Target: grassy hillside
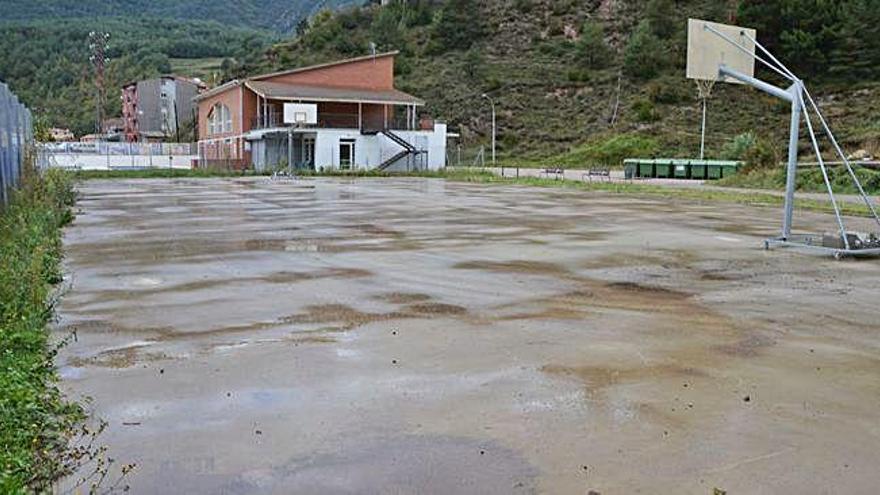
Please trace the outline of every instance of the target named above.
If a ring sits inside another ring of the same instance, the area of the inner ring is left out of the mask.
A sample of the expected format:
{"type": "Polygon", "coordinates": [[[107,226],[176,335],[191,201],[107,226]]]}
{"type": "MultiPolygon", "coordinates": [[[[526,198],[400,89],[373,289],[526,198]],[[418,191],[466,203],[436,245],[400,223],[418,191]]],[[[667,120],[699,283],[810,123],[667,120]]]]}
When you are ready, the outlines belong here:
{"type": "MultiPolygon", "coordinates": [[[[786,19],[781,13],[758,11],[767,6],[765,2],[688,0],[594,0],[585,2],[537,0],[494,0],[486,2],[450,0],[443,2],[418,1],[398,2],[386,7],[371,6],[317,17],[304,36],[273,46],[258,63],[244,64],[233,72],[239,75],[368,53],[371,41],[381,49],[401,49],[398,65],[398,87],[427,99],[430,114],[448,121],[462,134],[464,145],[471,147],[487,143],[490,129],[489,105],[480,96],[486,92],[497,101],[499,116],[499,152],[507,161],[578,163],[608,154],[607,143],[646,155],[695,156],[699,150],[700,106],[695,85],[684,78],[686,18],[693,17],[725,21],[740,15],[740,21],[763,25],[762,39],[770,40],[782,56],[790,56],[841,131],[844,142],[851,147],[877,148],[880,126],[872,111],[880,101],[879,87],[873,83],[831,76],[804,63],[787,32],[807,17],[786,19]]],[[[718,86],[711,101],[707,144],[710,157],[728,154],[736,135],[751,131],[782,152],[789,110],[770,97],[740,86],[718,86]]],[[[786,0],[780,3],[804,5],[807,0],[786,0]]],[[[839,39],[826,50],[831,53],[842,45],[839,39]]],[[[826,2],[814,9],[837,8],[826,2]]],[[[773,81],[772,74],[760,74],[773,81]]]]}

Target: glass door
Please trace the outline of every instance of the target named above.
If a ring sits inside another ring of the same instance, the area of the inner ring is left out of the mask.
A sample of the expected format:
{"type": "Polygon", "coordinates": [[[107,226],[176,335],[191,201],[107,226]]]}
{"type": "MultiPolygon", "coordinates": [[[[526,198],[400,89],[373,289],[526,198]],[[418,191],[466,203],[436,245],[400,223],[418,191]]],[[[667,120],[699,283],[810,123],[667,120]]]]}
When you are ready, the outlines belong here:
{"type": "Polygon", "coordinates": [[[307,169],[314,169],[315,167],[314,159],[315,149],[315,137],[303,137],[302,142],[300,167],[307,169]]]}
{"type": "Polygon", "coordinates": [[[340,142],[339,155],[340,158],[339,163],[339,168],[343,170],[349,170],[354,168],[355,160],[355,142],[352,140],[343,140],[340,142]]]}

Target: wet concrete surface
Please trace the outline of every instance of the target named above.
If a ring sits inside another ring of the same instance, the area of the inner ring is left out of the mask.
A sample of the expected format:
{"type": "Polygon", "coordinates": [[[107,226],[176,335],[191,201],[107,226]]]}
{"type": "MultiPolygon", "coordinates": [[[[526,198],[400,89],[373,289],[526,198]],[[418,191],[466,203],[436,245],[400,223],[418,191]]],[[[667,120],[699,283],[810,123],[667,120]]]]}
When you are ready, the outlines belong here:
{"type": "MultiPolygon", "coordinates": [[[[779,210],[515,186],[491,186],[416,179],[317,180],[273,183],[265,179],[91,182],[82,184],[81,212],[65,236],[71,289],[59,309],[58,339],[75,330],[76,338],[58,357],[65,387],[74,398],[91,397],[94,413],[110,423],[102,438],[117,461],[138,463],[129,480],[133,493],[279,494],[292,493],[693,493],[876,493],[880,455],[880,261],[834,261],[786,250],[764,252],[761,241],[778,229],[779,210]]],[[[801,214],[798,226],[818,232],[835,228],[831,216],[801,214]]]]}

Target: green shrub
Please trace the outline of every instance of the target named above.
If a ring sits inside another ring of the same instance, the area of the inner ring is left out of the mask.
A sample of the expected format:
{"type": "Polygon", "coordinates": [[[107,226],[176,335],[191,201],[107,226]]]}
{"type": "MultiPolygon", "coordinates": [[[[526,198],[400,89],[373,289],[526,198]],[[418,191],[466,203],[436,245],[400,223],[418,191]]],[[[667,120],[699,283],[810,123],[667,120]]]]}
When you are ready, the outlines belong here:
{"type": "Polygon", "coordinates": [[[584,83],[589,82],[591,78],[591,74],[589,70],[573,68],[568,71],[567,76],[568,81],[574,83],[584,83]]]}
{"type": "Polygon", "coordinates": [[[645,100],[637,100],[631,104],[631,108],[635,114],[637,121],[644,123],[654,122],[660,119],[660,115],[656,110],[654,105],[651,101],[645,100]]]}
{"type": "Polygon", "coordinates": [[[65,401],[55,384],[57,379],[52,361],[53,353],[49,347],[47,327],[53,313],[52,287],[62,279],[61,262],[61,227],[72,219],[70,208],[75,198],[71,176],[63,171],[51,170],[42,177],[32,171],[25,173],[22,189],[14,193],[9,206],[0,213],[0,347],[0,442],[0,493],[49,492],[54,482],[68,472],[62,453],[67,449],[68,435],[84,417],[80,407],[65,401]]]}
{"type": "Polygon", "coordinates": [[[757,138],[753,132],[747,132],[738,135],[724,146],[721,153],[721,158],[728,160],[744,160],[747,153],[756,146],[757,138]]]}
{"type": "Polygon", "coordinates": [[[664,76],[648,83],[647,88],[648,97],[652,102],[660,104],[668,104],[672,105],[691,100],[693,93],[688,91],[688,86],[682,84],[681,79],[676,77],[664,76]]]}

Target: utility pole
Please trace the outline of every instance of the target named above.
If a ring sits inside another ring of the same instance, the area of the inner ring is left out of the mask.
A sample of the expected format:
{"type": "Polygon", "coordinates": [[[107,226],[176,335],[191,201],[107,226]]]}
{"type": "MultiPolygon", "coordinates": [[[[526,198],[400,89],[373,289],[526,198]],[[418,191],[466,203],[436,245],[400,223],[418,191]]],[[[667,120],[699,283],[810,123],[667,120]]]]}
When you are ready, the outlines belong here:
{"type": "Polygon", "coordinates": [[[494,100],[487,94],[483,94],[482,97],[488,100],[491,106],[492,116],[492,162],[494,167],[496,164],[496,139],[497,135],[496,118],[496,109],[494,100]]]}
{"type": "Polygon", "coordinates": [[[95,71],[96,103],[96,134],[101,135],[103,131],[105,96],[105,69],[106,63],[110,61],[106,56],[110,34],[108,33],[93,31],[89,33],[89,48],[91,52],[90,61],[94,67],[95,71]]]}

